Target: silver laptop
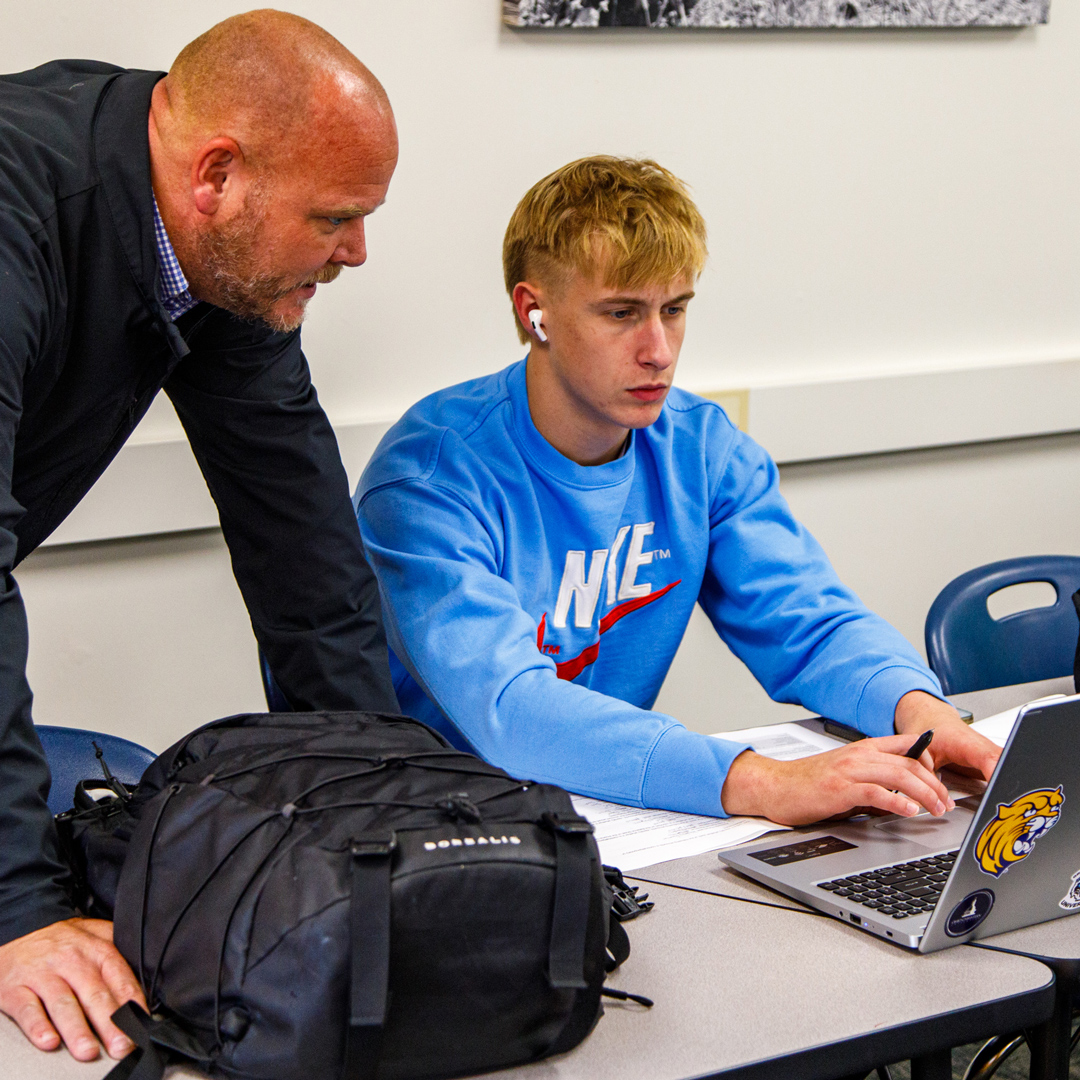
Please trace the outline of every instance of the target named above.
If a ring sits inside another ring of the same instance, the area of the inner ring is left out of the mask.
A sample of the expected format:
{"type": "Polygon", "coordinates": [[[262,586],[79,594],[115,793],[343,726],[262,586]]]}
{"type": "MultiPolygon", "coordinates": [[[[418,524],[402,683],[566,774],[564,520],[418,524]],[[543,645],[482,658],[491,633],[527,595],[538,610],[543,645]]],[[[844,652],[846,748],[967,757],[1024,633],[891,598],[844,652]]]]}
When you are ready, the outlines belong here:
{"type": "Polygon", "coordinates": [[[781,893],[888,940],[924,953],[1076,913],[1080,908],[1080,695],[1026,707],[1020,714],[984,794],[963,799],[944,817],[861,817],[800,833],[780,844],[775,838],[719,852],[720,860],[745,875],[781,893]]]}

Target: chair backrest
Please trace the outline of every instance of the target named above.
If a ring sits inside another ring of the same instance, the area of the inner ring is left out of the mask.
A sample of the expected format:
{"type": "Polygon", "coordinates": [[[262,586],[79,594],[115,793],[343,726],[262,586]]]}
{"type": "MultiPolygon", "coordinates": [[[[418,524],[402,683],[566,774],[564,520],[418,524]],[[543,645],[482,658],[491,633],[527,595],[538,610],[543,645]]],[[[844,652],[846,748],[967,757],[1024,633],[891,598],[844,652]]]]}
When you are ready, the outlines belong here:
{"type": "Polygon", "coordinates": [[[1005,560],[978,567],[954,579],[936,596],[925,623],[925,642],[930,666],[940,679],[946,695],[1072,675],[1079,625],[1071,597],[1080,586],[1080,556],[1034,556],[1005,560]],[[1049,582],[1058,593],[1054,605],[1021,611],[996,620],[990,615],[986,599],[1006,586],[1031,582],[1049,582]]]}
{"type": "Polygon", "coordinates": [[[260,670],[269,712],[290,712],[294,711],[275,679],[265,656],[260,647],[259,652],[260,670]]]}
{"type": "Polygon", "coordinates": [[[42,725],[36,725],[35,729],[45,751],[52,778],[48,804],[53,815],[72,808],[76,784],[83,779],[101,779],[104,775],[93,744],[97,741],[112,774],[124,783],[137,784],[146,768],[157,757],[153,752],[133,742],[113,735],[73,728],[42,725]]]}

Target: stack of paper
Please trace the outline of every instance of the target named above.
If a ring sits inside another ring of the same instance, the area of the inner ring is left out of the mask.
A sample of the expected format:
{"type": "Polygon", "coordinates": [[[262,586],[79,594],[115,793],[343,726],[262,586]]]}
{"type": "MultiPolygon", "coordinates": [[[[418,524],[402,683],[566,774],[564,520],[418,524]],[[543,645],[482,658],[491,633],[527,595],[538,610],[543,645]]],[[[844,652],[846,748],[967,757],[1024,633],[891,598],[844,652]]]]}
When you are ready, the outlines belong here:
{"type": "Polygon", "coordinates": [[[751,841],[773,830],[788,829],[762,818],[744,817],[718,818],[666,811],[630,807],[574,795],[573,803],[576,810],[593,824],[603,862],[629,871],[660,862],[709,852],[751,841]]]}

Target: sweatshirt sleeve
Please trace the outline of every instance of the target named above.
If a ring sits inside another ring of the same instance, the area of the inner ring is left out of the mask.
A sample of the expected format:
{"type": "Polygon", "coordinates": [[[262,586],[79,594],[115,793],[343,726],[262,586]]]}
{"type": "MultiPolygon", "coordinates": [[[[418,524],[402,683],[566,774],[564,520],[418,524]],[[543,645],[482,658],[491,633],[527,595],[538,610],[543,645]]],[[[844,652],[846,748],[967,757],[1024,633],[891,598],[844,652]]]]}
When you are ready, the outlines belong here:
{"type": "Polygon", "coordinates": [[[736,432],[712,499],[710,515],[710,548],[700,602],[719,634],[775,700],[799,704],[832,719],[851,724],[871,736],[894,734],[894,711],[901,696],[916,689],[943,698],[939,682],[909,642],[886,621],[869,611],[852,591],[843,585],[821,547],[805,528],[795,520],[779,490],[777,467],[765,451],[748,437],[736,432]]]}
{"type": "Polygon", "coordinates": [[[537,650],[537,624],[521,606],[513,586],[499,575],[502,539],[453,491],[430,480],[409,480],[371,489],[359,501],[358,516],[369,555],[379,581],[391,646],[420,687],[481,756],[515,775],[560,785],[576,793],[631,805],[723,816],[720,794],[730,763],[747,747],[693,733],[667,715],[643,709],[558,678],[554,662],[537,650]]]}

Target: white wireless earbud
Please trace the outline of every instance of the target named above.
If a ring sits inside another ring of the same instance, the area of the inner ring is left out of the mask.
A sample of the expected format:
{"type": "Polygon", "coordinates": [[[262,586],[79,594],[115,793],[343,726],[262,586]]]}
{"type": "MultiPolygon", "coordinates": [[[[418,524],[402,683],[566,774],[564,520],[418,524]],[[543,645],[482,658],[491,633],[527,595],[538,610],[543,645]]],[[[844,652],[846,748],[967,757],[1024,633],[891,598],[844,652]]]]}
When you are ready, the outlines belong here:
{"type": "Polygon", "coordinates": [[[529,312],[529,320],[532,326],[534,332],[539,340],[546,343],[548,340],[547,336],[541,326],[541,322],[543,318],[543,312],[539,309],[534,309],[529,312]]]}

